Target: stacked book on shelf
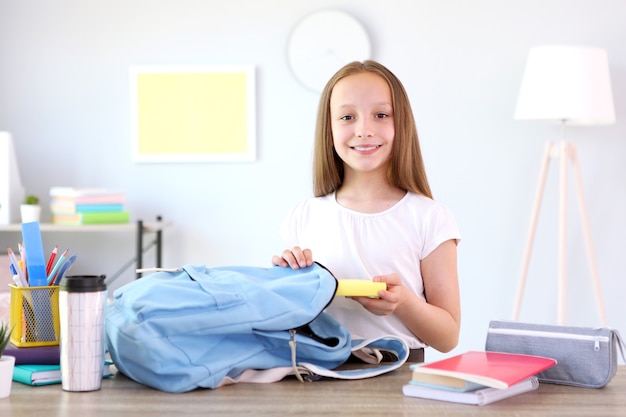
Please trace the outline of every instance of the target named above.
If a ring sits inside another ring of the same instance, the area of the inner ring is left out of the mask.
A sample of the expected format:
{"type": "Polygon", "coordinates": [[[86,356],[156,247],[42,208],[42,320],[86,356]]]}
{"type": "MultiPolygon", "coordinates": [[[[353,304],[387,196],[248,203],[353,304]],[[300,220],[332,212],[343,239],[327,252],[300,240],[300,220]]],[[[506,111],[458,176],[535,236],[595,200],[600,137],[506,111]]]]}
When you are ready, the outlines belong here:
{"type": "Polygon", "coordinates": [[[485,405],[537,389],[539,385],[537,374],[555,365],[557,360],[549,358],[528,355],[483,351],[470,351],[453,357],[426,364],[419,364],[411,365],[412,379],[402,388],[405,396],[476,405],[485,405]]]}
{"type": "Polygon", "coordinates": [[[66,225],[107,224],[128,223],[131,216],[124,206],[126,197],[124,192],[102,188],[51,187],[50,192],[50,203],[51,219],[53,224],[66,225]]]}

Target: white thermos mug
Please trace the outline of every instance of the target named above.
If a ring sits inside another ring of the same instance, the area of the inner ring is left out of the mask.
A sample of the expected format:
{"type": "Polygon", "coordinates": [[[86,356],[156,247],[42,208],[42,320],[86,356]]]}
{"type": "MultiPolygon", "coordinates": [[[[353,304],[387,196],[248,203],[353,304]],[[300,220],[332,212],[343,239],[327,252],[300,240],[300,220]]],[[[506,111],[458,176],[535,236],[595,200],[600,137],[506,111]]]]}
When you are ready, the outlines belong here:
{"type": "Polygon", "coordinates": [[[60,361],[62,385],[62,389],[66,391],[91,391],[100,390],[103,376],[104,359],[104,313],[106,302],[106,292],[105,275],[77,275],[64,277],[60,285],[59,298],[60,337],[60,361]]]}

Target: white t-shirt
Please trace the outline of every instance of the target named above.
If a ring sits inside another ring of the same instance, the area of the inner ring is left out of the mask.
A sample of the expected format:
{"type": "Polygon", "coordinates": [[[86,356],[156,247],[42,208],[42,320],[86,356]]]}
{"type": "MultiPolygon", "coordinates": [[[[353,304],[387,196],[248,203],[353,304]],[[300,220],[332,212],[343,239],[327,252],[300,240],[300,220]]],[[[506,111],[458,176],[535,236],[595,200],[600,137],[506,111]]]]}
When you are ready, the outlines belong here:
{"type": "MultiPolygon", "coordinates": [[[[321,197],[307,199],[297,204],[288,215],[281,228],[280,233],[288,247],[298,246],[312,250],[313,260],[328,268],[337,279],[357,279],[370,280],[373,276],[397,273],[401,276],[403,284],[425,300],[420,262],[442,243],[451,239],[460,240],[460,232],[452,213],[443,205],[424,196],[409,192],[398,203],[381,213],[361,213],[346,208],[337,203],[334,193],[321,197]]],[[[401,336],[411,348],[425,347],[424,343],[417,339],[401,322],[395,315],[379,316],[370,313],[355,301],[337,296],[328,308],[328,312],[349,330],[354,338],[373,338],[388,335],[401,336]]]]}

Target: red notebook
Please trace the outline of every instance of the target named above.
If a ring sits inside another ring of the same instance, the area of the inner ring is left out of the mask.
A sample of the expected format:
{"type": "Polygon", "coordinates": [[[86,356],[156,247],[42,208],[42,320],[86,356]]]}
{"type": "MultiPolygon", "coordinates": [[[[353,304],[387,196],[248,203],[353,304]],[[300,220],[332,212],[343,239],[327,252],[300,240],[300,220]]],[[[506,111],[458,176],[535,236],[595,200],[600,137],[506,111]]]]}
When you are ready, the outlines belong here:
{"type": "Polygon", "coordinates": [[[422,365],[411,365],[414,380],[418,381],[426,379],[432,384],[449,385],[451,379],[457,379],[495,388],[507,388],[557,364],[555,359],[536,356],[496,352],[470,351],[453,357],[422,365]]]}

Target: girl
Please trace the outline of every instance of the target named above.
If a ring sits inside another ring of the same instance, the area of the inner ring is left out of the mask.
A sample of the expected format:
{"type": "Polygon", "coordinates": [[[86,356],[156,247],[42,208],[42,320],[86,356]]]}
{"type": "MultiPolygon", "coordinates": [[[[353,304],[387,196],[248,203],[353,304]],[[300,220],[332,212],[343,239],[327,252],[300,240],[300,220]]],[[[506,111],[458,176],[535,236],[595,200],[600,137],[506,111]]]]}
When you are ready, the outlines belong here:
{"type": "Polygon", "coordinates": [[[408,97],[400,81],[385,67],[374,61],[352,62],[340,69],[327,83],[320,99],[315,137],[314,158],[314,197],[301,202],[290,212],[281,229],[281,234],[289,248],[271,258],[274,265],[296,269],[309,266],[315,261],[326,267],[339,279],[360,279],[386,282],[387,290],[379,292],[379,298],[361,297],[336,297],[326,310],[358,338],[372,338],[391,334],[402,337],[413,350],[429,346],[446,353],[457,345],[460,327],[460,305],[456,249],[460,234],[454,218],[447,208],[433,200],[423,164],[416,128],[408,97]]]}

